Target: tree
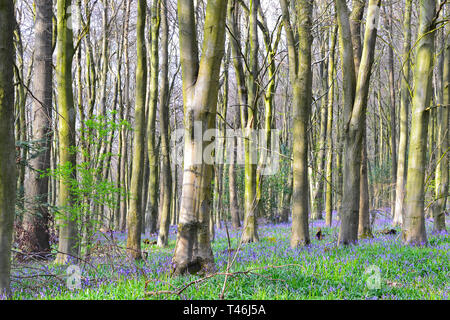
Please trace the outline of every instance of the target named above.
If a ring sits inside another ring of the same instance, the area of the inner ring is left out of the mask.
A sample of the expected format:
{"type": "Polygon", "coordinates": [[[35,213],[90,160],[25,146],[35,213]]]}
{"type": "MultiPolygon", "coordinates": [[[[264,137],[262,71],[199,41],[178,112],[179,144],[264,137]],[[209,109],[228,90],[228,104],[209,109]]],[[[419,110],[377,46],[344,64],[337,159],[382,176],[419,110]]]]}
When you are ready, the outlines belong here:
{"type": "Polygon", "coordinates": [[[45,174],[50,167],[50,154],[52,131],[51,127],[52,111],[52,79],[53,75],[52,64],[52,43],[53,13],[51,0],[45,0],[36,2],[35,43],[35,54],[33,86],[34,97],[32,107],[32,122],[34,146],[37,154],[29,160],[31,169],[25,186],[25,210],[23,222],[23,227],[26,234],[24,251],[36,253],[49,253],[50,247],[48,229],[49,216],[48,203],[48,186],[49,178],[45,174]]]}
{"type": "Polygon", "coordinates": [[[332,169],[333,147],[332,131],[333,121],[333,117],[334,87],[335,89],[334,79],[336,71],[335,70],[335,49],[336,41],[337,27],[334,27],[331,33],[331,38],[330,53],[328,65],[328,88],[329,88],[327,112],[328,112],[327,121],[327,136],[326,175],[326,189],[325,210],[326,214],[325,221],[327,226],[331,226],[332,222],[332,175],[333,171],[332,169]]]}
{"type": "Polygon", "coordinates": [[[403,223],[403,211],[404,193],[406,177],[407,143],[408,141],[408,120],[410,96],[409,91],[410,67],[411,33],[411,24],[412,0],[406,0],[405,5],[404,21],[403,28],[404,38],[402,58],[401,91],[400,106],[400,116],[399,145],[397,167],[396,185],[395,200],[395,207],[393,223],[394,227],[403,223]]]}
{"type": "Polygon", "coordinates": [[[126,217],[128,233],[127,238],[127,253],[131,259],[137,260],[142,258],[141,253],[142,209],[143,166],[144,158],[144,148],[143,148],[145,137],[145,111],[147,71],[146,54],[145,40],[146,0],[138,0],[137,25],[136,24],[137,40],[137,54],[135,104],[135,126],[133,144],[133,156],[130,191],[130,206],[126,217]]]}
{"type": "Polygon", "coordinates": [[[185,123],[184,168],[182,194],[176,245],[173,258],[174,274],[195,273],[201,270],[208,272],[214,270],[214,259],[210,243],[209,230],[209,225],[211,210],[211,195],[212,165],[204,162],[203,153],[206,142],[195,136],[200,133],[202,138],[205,130],[212,129],[215,125],[216,107],[218,94],[220,65],[224,52],[225,24],[227,0],[209,0],[207,4],[204,28],[204,36],[201,60],[199,62],[195,20],[194,16],[194,4],[192,0],[178,0],[178,11],[180,34],[180,43],[183,89],[183,98],[185,113],[185,123]],[[200,127],[202,132],[195,133],[195,129],[199,130],[200,127]]]}
{"type": "Polygon", "coordinates": [[[15,24],[13,0],[0,0],[0,44],[0,157],[2,160],[0,162],[0,297],[10,295],[10,278],[11,246],[15,211],[16,189],[16,170],[14,124],[14,99],[13,76],[14,55],[13,48],[13,28],[15,24]]]}
{"type": "Polygon", "coordinates": [[[64,264],[78,255],[78,245],[76,221],[72,209],[73,200],[69,181],[76,178],[76,153],[74,152],[75,142],[75,128],[76,112],[74,106],[74,102],[72,84],[72,64],[74,52],[73,39],[73,33],[69,22],[71,18],[70,10],[71,4],[71,0],[57,0],[57,57],[56,66],[57,96],[59,128],[58,134],[59,144],[59,165],[64,168],[64,173],[61,177],[59,183],[58,205],[61,212],[59,214],[59,235],[58,252],[55,263],[60,264],[64,264]]]}
{"type": "Polygon", "coordinates": [[[424,206],[424,194],[426,153],[428,130],[429,108],[431,99],[432,73],[434,58],[434,21],[436,5],[436,1],[430,0],[419,0],[419,24],[414,73],[414,93],[412,101],[412,114],[411,133],[409,145],[408,167],[407,171],[406,194],[404,205],[405,215],[405,220],[403,226],[402,237],[404,244],[417,245],[423,245],[427,243],[427,239],[425,227],[424,206]]]}
{"type": "Polygon", "coordinates": [[[363,129],[364,121],[363,117],[367,107],[367,102],[371,71],[375,49],[379,15],[380,0],[371,0],[369,4],[364,39],[364,43],[357,80],[355,85],[355,64],[353,58],[353,49],[351,45],[351,34],[347,6],[344,0],[336,0],[339,30],[339,41],[344,82],[344,106],[343,117],[344,125],[343,129],[344,149],[343,193],[341,217],[341,223],[338,240],[339,244],[348,245],[357,241],[358,233],[358,226],[360,187],[360,176],[363,129]]]}
{"type": "Polygon", "coordinates": [[[161,168],[162,186],[162,201],[160,207],[160,228],[158,236],[158,246],[162,247],[167,246],[170,220],[170,213],[172,194],[172,181],[169,146],[170,142],[169,137],[169,98],[169,89],[168,72],[169,64],[168,49],[169,31],[167,17],[167,4],[162,2],[161,7],[161,58],[162,56],[161,71],[162,79],[160,97],[160,116],[161,148],[162,164],[161,168]]]}
{"type": "Polygon", "coordinates": [[[287,35],[289,62],[289,72],[293,93],[293,193],[291,246],[296,247],[310,244],[310,238],[308,224],[308,184],[308,165],[307,161],[308,149],[308,141],[307,128],[309,120],[312,97],[312,84],[311,55],[312,37],[311,33],[312,23],[312,1],[302,0],[297,2],[298,33],[299,37],[298,46],[295,42],[294,34],[289,17],[288,0],[280,0],[283,16],[283,23],[287,35]]]}
{"type": "MultiPolygon", "coordinates": [[[[449,151],[448,143],[449,129],[448,123],[450,103],[450,90],[449,86],[450,82],[450,25],[447,21],[444,38],[444,48],[442,65],[440,66],[442,75],[441,86],[442,86],[441,90],[442,102],[439,108],[438,127],[438,164],[436,168],[436,203],[433,208],[434,230],[437,232],[446,231],[445,215],[449,188],[449,173],[448,169],[449,157],[448,153],[449,151]]],[[[447,8],[450,7],[447,3],[447,8]]]]}
{"type": "Polygon", "coordinates": [[[151,12],[151,41],[150,74],[150,85],[147,130],[148,153],[149,169],[148,204],[148,216],[146,220],[146,226],[151,234],[156,232],[158,211],[157,197],[158,181],[157,177],[158,171],[157,147],[155,142],[156,130],[155,126],[158,96],[159,57],[158,53],[159,49],[160,11],[161,4],[165,6],[160,0],[153,0],[151,12]]]}

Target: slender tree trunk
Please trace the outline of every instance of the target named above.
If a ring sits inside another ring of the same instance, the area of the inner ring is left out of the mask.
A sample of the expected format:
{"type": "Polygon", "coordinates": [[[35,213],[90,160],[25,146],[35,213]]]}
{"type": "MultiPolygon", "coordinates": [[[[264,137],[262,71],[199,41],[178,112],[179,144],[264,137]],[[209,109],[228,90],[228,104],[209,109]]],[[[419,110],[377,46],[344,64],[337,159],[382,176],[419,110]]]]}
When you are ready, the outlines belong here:
{"type": "Polygon", "coordinates": [[[158,198],[158,183],[157,175],[158,173],[158,161],[156,153],[156,146],[155,142],[156,130],[155,126],[158,95],[159,56],[158,52],[159,48],[160,11],[159,7],[163,3],[159,0],[153,0],[153,3],[151,13],[151,64],[150,94],[147,133],[148,151],[148,155],[150,170],[148,196],[148,215],[146,221],[146,226],[150,233],[155,233],[157,229],[158,206],[157,202],[158,198]]]}
{"type": "MultiPolygon", "coordinates": [[[[394,62],[393,46],[392,36],[390,39],[392,44],[387,47],[388,53],[388,79],[389,83],[390,103],[390,136],[391,170],[391,183],[392,185],[390,195],[390,206],[392,215],[394,216],[395,206],[396,193],[397,171],[397,157],[396,118],[396,104],[395,97],[394,62]]],[[[392,2],[389,5],[389,11],[386,15],[386,27],[391,36],[393,32],[392,25],[392,2]]]]}
{"type": "MultiPolygon", "coordinates": [[[[236,111],[234,125],[237,130],[240,126],[244,127],[247,121],[247,106],[248,104],[247,87],[243,70],[242,55],[240,51],[241,44],[240,42],[239,17],[238,11],[240,7],[238,5],[236,0],[229,0],[227,19],[230,30],[231,55],[236,76],[236,80],[238,91],[238,95],[239,109],[236,111]]],[[[230,189],[230,199],[232,207],[238,210],[238,197],[237,190],[235,185],[236,183],[231,184],[231,181],[236,181],[236,175],[235,170],[230,168],[230,174],[234,176],[232,180],[230,178],[230,186],[233,190],[230,189]]],[[[238,145],[237,141],[238,137],[234,137],[235,143],[234,162],[237,163],[237,151],[238,145]]],[[[235,211],[233,215],[235,222],[240,221],[239,215],[239,211],[235,211]]]]}
{"type": "Polygon", "coordinates": [[[161,3],[161,55],[162,59],[161,68],[162,83],[160,97],[160,116],[161,148],[162,164],[161,168],[162,188],[162,199],[160,209],[160,227],[158,237],[158,246],[163,247],[168,246],[168,240],[170,220],[170,215],[172,187],[172,181],[170,156],[169,124],[169,92],[168,69],[169,65],[168,48],[168,41],[169,34],[167,16],[167,3],[161,3]]]}
{"type": "Polygon", "coordinates": [[[34,64],[35,70],[33,83],[34,85],[34,97],[31,116],[33,132],[32,140],[37,141],[37,149],[42,151],[30,160],[30,165],[33,169],[29,173],[25,190],[26,206],[23,223],[24,229],[27,234],[25,247],[25,251],[36,253],[49,253],[50,247],[48,229],[49,216],[48,205],[48,184],[49,180],[48,176],[41,176],[41,174],[46,172],[50,167],[50,160],[52,113],[52,21],[53,16],[51,0],[46,0],[36,3],[35,42],[35,60],[34,64]]]}
{"type": "Polygon", "coordinates": [[[334,80],[335,72],[335,50],[336,40],[337,26],[331,32],[331,36],[330,53],[328,65],[328,86],[329,90],[327,112],[328,112],[327,121],[327,140],[326,144],[327,148],[326,163],[326,194],[325,205],[326,219],[325,217],[326,226],[332,226],[332,211],[333,207],[332,200],[332,192],[333,194],[332,185],[332,176],[333,170],[332,166],[333,154],[333,139],[332,135],[333,119],[334,88],[335,88],[334,80]]]}
{"type": "Polygon", "coordinates": [[[76,134],[75,130],[76,112],[74,106],[74,102],[72,86],[72,63],[74,51],[73,42],[73,33],[69,26],[69,8],[71,5],[71,1],[63,0],[57,0],[57,7],[58,29],[57,48],[56,76],[58,93],[57,97],[59,120],[59,165],[69,168],[69,174],[63,173],[59,183],[59,198],[58,205],[60,210],[59,229],[59,239],[58,252],[55,263],[63,265],[78,254],[78,241],[76,220],[73,216],[72,207],[74,199],[71,190],[71,180],[76,179],[76,154],[72,149],[76,146],[75,139],[76,134]]]}
{"type": "Polygon", "coordinates": [[[138,0],[137,31],[137,57],[136,78],[135,121],[135,130],[133,144],[133,158],[130,191],[130,206],[127,215],[127,227],[128,231],[127,242],[127,250],[129,257],[135,260],[142,258],[141,253],[142,209],[143,164],[144,160],[145,123],[145,111],[147,70],[145,40],[145,30],[146,0],[138,0]]]}
{"type": "MultiPolygon", "coordinates": [[[[231,144],[228,149],[230,157],[230,163],[228,172],[229,178],[229,189],[230,207],[230,211],[232,223],[234,229],[238,229],[241,225],[239,214],[238,200],[238,196],[236,182],[236,170],[237,148],[237,137],[233,136],[228,139],[232,139],[231,144]]],[[[240,124],[240,117],[239,110],[235,110],[234,128],[238,128],[240,124]]]]}
{"type": "Polygon", "coordinates": [[[258,52],[259,46],[258,41],[257,18],[257,13],[259,4],[259,0],[250,0],[249,13],[249,65],[250,71],[247,78],[248,84],[247,83],[248,92],[247,121],[241,121],[243,128],[245,152],[245,211],[243,227],[242,243],[246,243],[255,242],[259,240],[257,232],[257,208],[256,179],[257,156],[255,128],[256,128],[258,103],[258,88],[257,84],[258,78],[258,52]]]}
{"type": "Polygon", "coordinates": [[[11,246],[15,211],[16,189],[16,170],[15,147],[14,124],[14,98],[13,75],[14,52],[13,45],[13,28],[15,24],[13,0],[0,0],[0,42],[0,160],[0,201],[0,297],[4,295],[7,296],[10,294],[10,278],[11,246]]]}
{"type": "Polygon", "coordinates": [[[430,106],[431,96],[432,76],[434,48],[434,32],[429,32],[435,28],[432,22],[435,15],[436,1],[430,0],[420,0],[419,3],[420,12],[419,17],[419,23],[418,42],[416,48],[416,60],[414,74],[414,93],[412,103],[412,114],[411,135],[410,139],[406,188],[406,196],[404,205],[405,215],[402,237],[405,244],[416,245],[423,245],[427,243],[427,237],[425,228],[424,205],[424,185],[426,162],[426,152],[427,144],[429,111],[426,109],[430,106]]]}
{"type": "Polygon", "coordinates": [[[412,0],[406,0],[405,5],[405,9],[403,29],[404,37],[402,60],[401,90],[400,109],[400,131],[398,157],[397,168],[396,195],[394,216],[393,223],[394,227],[403,223],[403,207],[406,178],[406,169],[408,134],[408,120],[410,95],[409,92],[410,64],[411,34],[411,24],[412,0]]]}
{"type": "MultiPolygon", "coordinates": [[[[449,119],[450,97],[450,91],[449,87],[450,79],[450,25],[448,22],[443,37],[444,41],[443,54],[443,59],[440,72],[442,77],[441,84],[441,92],[442,100],[438,110],[438,153],[437,158],[439,162],[436,168],[436,202],[433,207],[434,232],[439,232],[446,231],[446,224],[445,217],[447,202],[449,187],[449,172],[448,168],[449,158],[449,148],[448,144],[449,130],[448,117],[449,119]]],[[[447,4],[447,13],[450,8],[450,4],[447,4]]]]}

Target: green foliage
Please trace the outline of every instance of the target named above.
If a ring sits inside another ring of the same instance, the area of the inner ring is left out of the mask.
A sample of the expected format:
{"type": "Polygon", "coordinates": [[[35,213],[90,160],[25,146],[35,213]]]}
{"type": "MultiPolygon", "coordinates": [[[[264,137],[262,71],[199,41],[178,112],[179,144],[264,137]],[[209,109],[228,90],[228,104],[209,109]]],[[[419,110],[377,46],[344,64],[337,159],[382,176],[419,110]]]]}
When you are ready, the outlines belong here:
{"type": "Polygon", "coordinates": [[[103,171],[107,169],[110,164],[112,157],[119,155],[105,151],[101,152],[102,146],[106,146],[113,137],[123,126],[130,127],[130,124],[124,120],[115,121],[115,113],[111,112],[105,116],[96,116],[85,121],[79,145],[70,148],[70,153],[80,155],[76,165],[74,166],[69,162],[60,164],[54,169],[42,174],[53,178],[69,186],[72,197],[69,206],[63,207],[57,206],[54,211],[56,219],[60,221],[64,217],[63,212],[70,212],[71,219],[76,222],[79,229],[79,234],[83,234],[84,242],[84,249],[89,250],[90,240],[102,225],[102,220],[100,209],[104,207],[114,209],[118,204],[117,200],[119,195],[122,198],[126,196],[124,187],[118,186],[116,182],[104,177],[103,171]],[[72,175],[76,171],[76,176],[72,175]]]}

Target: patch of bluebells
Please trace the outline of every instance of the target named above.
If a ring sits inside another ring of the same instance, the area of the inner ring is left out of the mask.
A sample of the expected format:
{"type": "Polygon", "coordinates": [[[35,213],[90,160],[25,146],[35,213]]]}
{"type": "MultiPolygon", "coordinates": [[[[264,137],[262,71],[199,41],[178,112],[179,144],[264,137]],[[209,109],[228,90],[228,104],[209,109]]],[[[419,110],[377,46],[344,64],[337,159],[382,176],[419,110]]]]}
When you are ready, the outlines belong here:
{"type": "MultiPolygon", "coordinates": [[[[310,298],[315,299],[396,299],[427,298],[447,299],[450,286],[449,267],[448,263],[450,242],[447,232],[433,233],[432,221],[427,219],[426,224],[429,246],[422,248],[415,248],[402,245],[400,234],[386,235],[379,231],[392,227],[392,222],[389,216],[389,207],[376,216],[373,227],[373,238],[361,239],[357,245],[346,247],[336,247],[340,224],[334,211],[332,227],[326,227],[324,220],[310,221],[311,244],[306,247],[291,249],[290,244],[291,222],[274,224],[258,225],[259,242],[248,244],[240,248],[230,271],[241,271],[259,267],[259,273],[284,280],[282,283],[255,276],[250,276],[239,279],[230,279],[230,283],[237,281],[236,285],[245,298],[259,298],[258,294],[268,291],[284,299],[310,298]],[[376,265],[381,269],[382,286],[381,290],[369,290],[365,285],[364,271],[371,265],[376,265]],[[320,241],[313,237],[319,226],[326,237],[320,241]],[[276,266],[296,264],[277,269],[266,268],[261,270],[264,266],[276,266]]],[[[170,276],[173,248],[161,249],[155,247],[143,248],[149,253],[146,261],[138,265],[118,261],[117,265],[111,265],[110,261],[99,259],[95,260],[95,268],[85,267],[82,274],[81,289],[70,292],[64,283],[51,278],[36,288],[36,279],[22,278],[12,282],[13,298],[46,299],[76,295],[78,291],[94,292],[92,296],[113,299],[118,298],[116,293],[111,290],[115,285],[154,279],[148,286],[155,289],[180,280],[171,280],[170,276]]],[[[229,262],[235,255],[237,251],[228,251],[228,233],[233,250],[237,248],[242,229],[233,230],[230,224],[224,225],[215,231],[215,239],[212,243],[217,271],[225,271],[229,262]]],[[[39,265],[38,270],[32,268],[19,271],[14,275],[23,277],[41,273],[56,274],[65,279],[65,268],[49,264],[39,265]]],[[[113,232],[114,239],[122,243],[126,241],[126,233],[113,232]]],[[[176,226],[171,226],[169,232],[169,244],[176,240],[176,226]]],[[[217,297],[217,291],[221,286],[211,286],[211,298],[217,297]]],[[[152,241],[157,240],[157,234],[143,237],[152,241]]],[[[189,293],[195,296],[203,294],[192,291],[189,293]]],[[[140,294],[133,290],[132,296],[140,294]]]]}

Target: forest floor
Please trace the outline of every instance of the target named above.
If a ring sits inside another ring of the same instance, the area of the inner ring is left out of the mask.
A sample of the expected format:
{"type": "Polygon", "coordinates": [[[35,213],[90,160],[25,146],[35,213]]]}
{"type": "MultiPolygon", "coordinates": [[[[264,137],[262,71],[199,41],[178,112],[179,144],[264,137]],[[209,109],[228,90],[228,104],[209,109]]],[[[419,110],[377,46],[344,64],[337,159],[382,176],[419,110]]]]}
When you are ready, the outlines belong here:
{"type": "MultiPolygon", "coordinates": [[[[171,260],[175,244],[176,234],[175,226],[171,227],[169,247],[162,249],[153,244],[157,236],[143,237],[143,250],[147,259],[137,264],[127,263],[123,251],[125,234],[113,233],[113,240],[100,240],[95,252],[97,258],[79,263],[81,278],[78,288],[70,290],[67,284],[76,275],[68,273],[68,266],[57,266],[49,262],[13,263],[12,281],[13,299],[218,299],[222,293],[225,299],[449,299],[450,283],[449,260],[450,238],[448,233],[432,234],[432,220],[427,220],[428,245],[422,248],[403,246],[398,228],[396,234],[383,234],[383,230],[391,229],[391,220],[382,215],[378,215],[373,226],[373,238],[359,241],[357,245],[346,247],[336,247],[339,222],[334,221],[331,228],[324,227],[324,220],[310,222],[311,245],[305,248],[290,249],[290,224],[272,224],[260,225],[258,229],[260,242],[245,245],[237,250],[241,230],[229,230],[229,239],[225,226],[217,231],[212,245],[218,274],[209,277],[199,276],[171,277],[171,260]],[[314,236],[320,226],[325,238],[319,241],[314,236]],[[227,272],[227,265],[233,257],[237,258],[227,272]]],[[[447,216],[447,226],[450,221],[447,216]]]]}

